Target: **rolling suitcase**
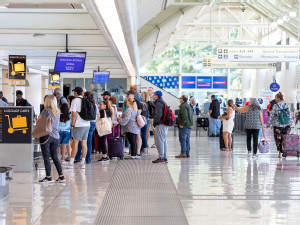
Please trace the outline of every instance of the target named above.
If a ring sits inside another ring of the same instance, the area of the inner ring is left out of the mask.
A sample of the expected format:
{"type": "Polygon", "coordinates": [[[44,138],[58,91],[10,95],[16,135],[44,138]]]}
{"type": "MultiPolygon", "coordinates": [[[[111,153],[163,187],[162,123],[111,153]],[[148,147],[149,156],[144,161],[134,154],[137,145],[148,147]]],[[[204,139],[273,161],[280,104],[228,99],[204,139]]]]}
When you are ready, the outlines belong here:
{"type": "MultiPolygon", "coordinates": [[[[223,137],[223,124],[221,123],[220,133],[219,142],[220,146],[220,150],[224,149],[225,147],[225,145],[223,137]]],[[[232,149],[233,151],[234,142],[234,138],[233,134],[231,134],[232,140],[232,147],[231,145],[232,149]]]]}
{"type": "Polygon", "coordinates": [[[282,156],[286,158],[288,156],[297,156],[297,158],[299,158],[300,152],[300,140],[299,135],[295,134],[285,134],[287,135],[283,135],[283,142],[282,144],[283,148],[283,152],[282,156]]]}
{"type": "Polygon", "coordinates": [[[108,155],[111,160],[114,157],[119,157],[122,161],[124,158],[124,141],[123,137],[120,136],[121,130],[119,127],[119,135],[115,137],[113,133],[113,137],[108,137],[107,141],[108,147],[108,155]]]}

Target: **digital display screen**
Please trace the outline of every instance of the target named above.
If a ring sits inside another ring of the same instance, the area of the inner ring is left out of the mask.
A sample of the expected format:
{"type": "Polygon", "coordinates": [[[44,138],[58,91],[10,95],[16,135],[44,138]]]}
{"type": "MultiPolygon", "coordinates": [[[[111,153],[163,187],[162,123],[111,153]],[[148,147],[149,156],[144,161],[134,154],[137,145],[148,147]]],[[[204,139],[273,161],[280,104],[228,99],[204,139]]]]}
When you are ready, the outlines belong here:
{"type": "Polygon", "coordinates": [[[80,73],[84,72],[84,69],[86,57],[86,53],[84,52],[79,53],[69,52],[58,52],[57,54],[54,71],[59,72],[67,72],[80,73]]]}
{"type": "Polygon", "coordinates": [[[196,89],[196,77],[194,76],[182,76],[181,87],[184,89],[196,89]]]}
{"type": "Polygon", "coordinates": [[[211,89],[212,87],[212,77],[210,76],[200,76],[198,77],[197,78],[197,89],[211,89]]]}
{"type": "Polygon", "coordinates": [[[109,78],[110,72],[106,71],[101,71],[103,72],[94,72],[93,77],[93,82],[94,84],[99,83],[107,83],[109,82],[109,78]]]}
{"type": "Polygon", "coordinates": [[[218,77],[213,77],[213,88],[216,89],[227,89],[228,87],[228,83],[227,76],[222,76],[218,77]]]}

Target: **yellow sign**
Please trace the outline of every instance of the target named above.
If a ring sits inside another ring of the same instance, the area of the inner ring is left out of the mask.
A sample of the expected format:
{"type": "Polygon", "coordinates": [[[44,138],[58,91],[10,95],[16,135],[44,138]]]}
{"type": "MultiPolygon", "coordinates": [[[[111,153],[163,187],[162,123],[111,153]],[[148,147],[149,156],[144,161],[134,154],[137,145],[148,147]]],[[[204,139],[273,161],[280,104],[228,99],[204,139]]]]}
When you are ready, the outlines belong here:
{"type": "Polygon", "coordinates": [[[17,117],[12,118],[12,123],[10,120],[10,116],[8,115],[4,115],[9,118],[8,119],[9,124],[8,133],[12,134],[13,133],[18,130],[22,131],[23,134],[26,134],[28,128],[27,125],[27,121],[26,117],[22,117],[21,115],[17,115],[17,117]]]}
{"type": "Polygon", "coordinates": [[[49,70],[49,76],[48,89],[51,89],[60,88],[60,72],[56,72],[53,70],[49,70]]]}
{"type": "Polygon", "coordinates": [[[25,85],[26,75],[26,56],[24,55],[9,55],[9,84],[14,85],[25,85]]]}

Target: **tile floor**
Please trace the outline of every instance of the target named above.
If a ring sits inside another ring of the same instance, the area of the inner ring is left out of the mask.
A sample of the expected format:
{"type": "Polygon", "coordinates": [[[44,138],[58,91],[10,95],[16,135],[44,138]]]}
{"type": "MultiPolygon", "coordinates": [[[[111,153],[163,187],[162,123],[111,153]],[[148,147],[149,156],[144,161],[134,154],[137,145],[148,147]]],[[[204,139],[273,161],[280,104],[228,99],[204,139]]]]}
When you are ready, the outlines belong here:
{"type": "MultiPolygon", "coordinates": [[[[192,225],[211,224],[300,224],[300,167],[296,158],[278,159],[274,144],[269,154],[259,155],[258,159],[246,158],[245,136],[235,136],[235,147],[233,152],[220,152],[218,146],[218,138],[198,137],[191,137],[191,159],[174,159],[180,150],[178,138],[170,134],[168,138],[169,152],[169,165],[158,165],[161,171],[154,170],[151,161],[156,155],[156,150],[150,149],[150,155],[139,161],[121,162],[112,160],[109,164],[101,164],[96,161],[98,155],[93,159],[93,163],[87,166],[86,170],[74,169],[75,170],[66,169],[65,173],[67,180],[66,184],[56,184],[40,185],[36,179],[45,177],[44,170],[40,169],[33,174],[15,173],[14,179],[10,184],[10,196],[0,201],[0,224],[15,224],[19,225],[32,224],[92,224],[97,223],[97,216],[107,215],[100,209],[105,208],[105,199],[112,193],[121,195],[133,187],[122,187],[122,191],[114,190],[112,185],[119,185],[131,178],[139,188],[131,189],[138,191],[134,199],[140,199],[143,210],[138,213],[133,209],[131,215],[122,198],[124,212],[119,212],[118,224],[173,224],[159,213],[159,220],[153,215],[158,212],[147,207],[144,201],[146,195],[160,194],[158,182],[150,182],[163,171],[170,174],[169,178],[162,176],[161,180],[168,180],[170,185],[171,200],[175,202],[169,206],[174,208],[174,212],[184,212],[183,216],[177,217],[192,225]],[[117,179],[117,175],[123,177],[128,177],[128,179],[117,179]],[[136,178],[141,178],[134,180],[131,174],[136,174],[136,178]],[[143,168],[137,173],[137,168],[143,168]],[[150,184],[147,188],[144,184],[150,184]]],[[[113,203],[113,199],[107,199],[107,203],[113,203]]],[[[155,201],[148,205],[154,207],[155,201]]],[[[161,202],[157,200],[158,207],[161,202]]]]}

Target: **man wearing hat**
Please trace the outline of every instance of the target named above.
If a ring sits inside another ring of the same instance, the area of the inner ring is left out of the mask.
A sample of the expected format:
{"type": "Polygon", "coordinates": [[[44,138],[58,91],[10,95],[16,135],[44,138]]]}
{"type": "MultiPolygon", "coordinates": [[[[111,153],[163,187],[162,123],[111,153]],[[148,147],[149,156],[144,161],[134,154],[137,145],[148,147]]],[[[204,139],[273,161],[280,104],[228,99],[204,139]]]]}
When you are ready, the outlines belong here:
{"type": "Polygon", "coordinates": [[[74,167],[74,162],[78,149],[78,145],[80,141],[81,143],[82,149],[82,153],[81,168],[85,170],[85,159],[87,152],[87,140],[90,127],[90,121],[84,120],[80,117],[79,112],[81,112],[83,94],[83,90],[81,87],[77,87],[73,90],[75,98],[72,102],[70,110],[72,113],[71,126],[73,139],[72,146],[72,152],[70,162],[65,166],[72,168],[74,167]]]}
{"type": "Polygon", "coordinates": [[[155,104],[155,108],[154,119],[153,124],[155,128],[155,143],[159,154],[159,158],[151,162],[156,163],[168,163],[167,156],[167,139],[166,141],[168,130],[168,126],[164,125],[163,122],[164,108],[166,103],[163,101],[162,96],[162,92],[160,91],[156,91],[153,96],[153,99],[155,104]]]}
{"type": "Polygon", "coordinates": [[[106,101],[108,101],[110,99],[111,95],[112,94],[108,91],[106,91],[100,96],[103,96],[103,100],[106,101]]]}

